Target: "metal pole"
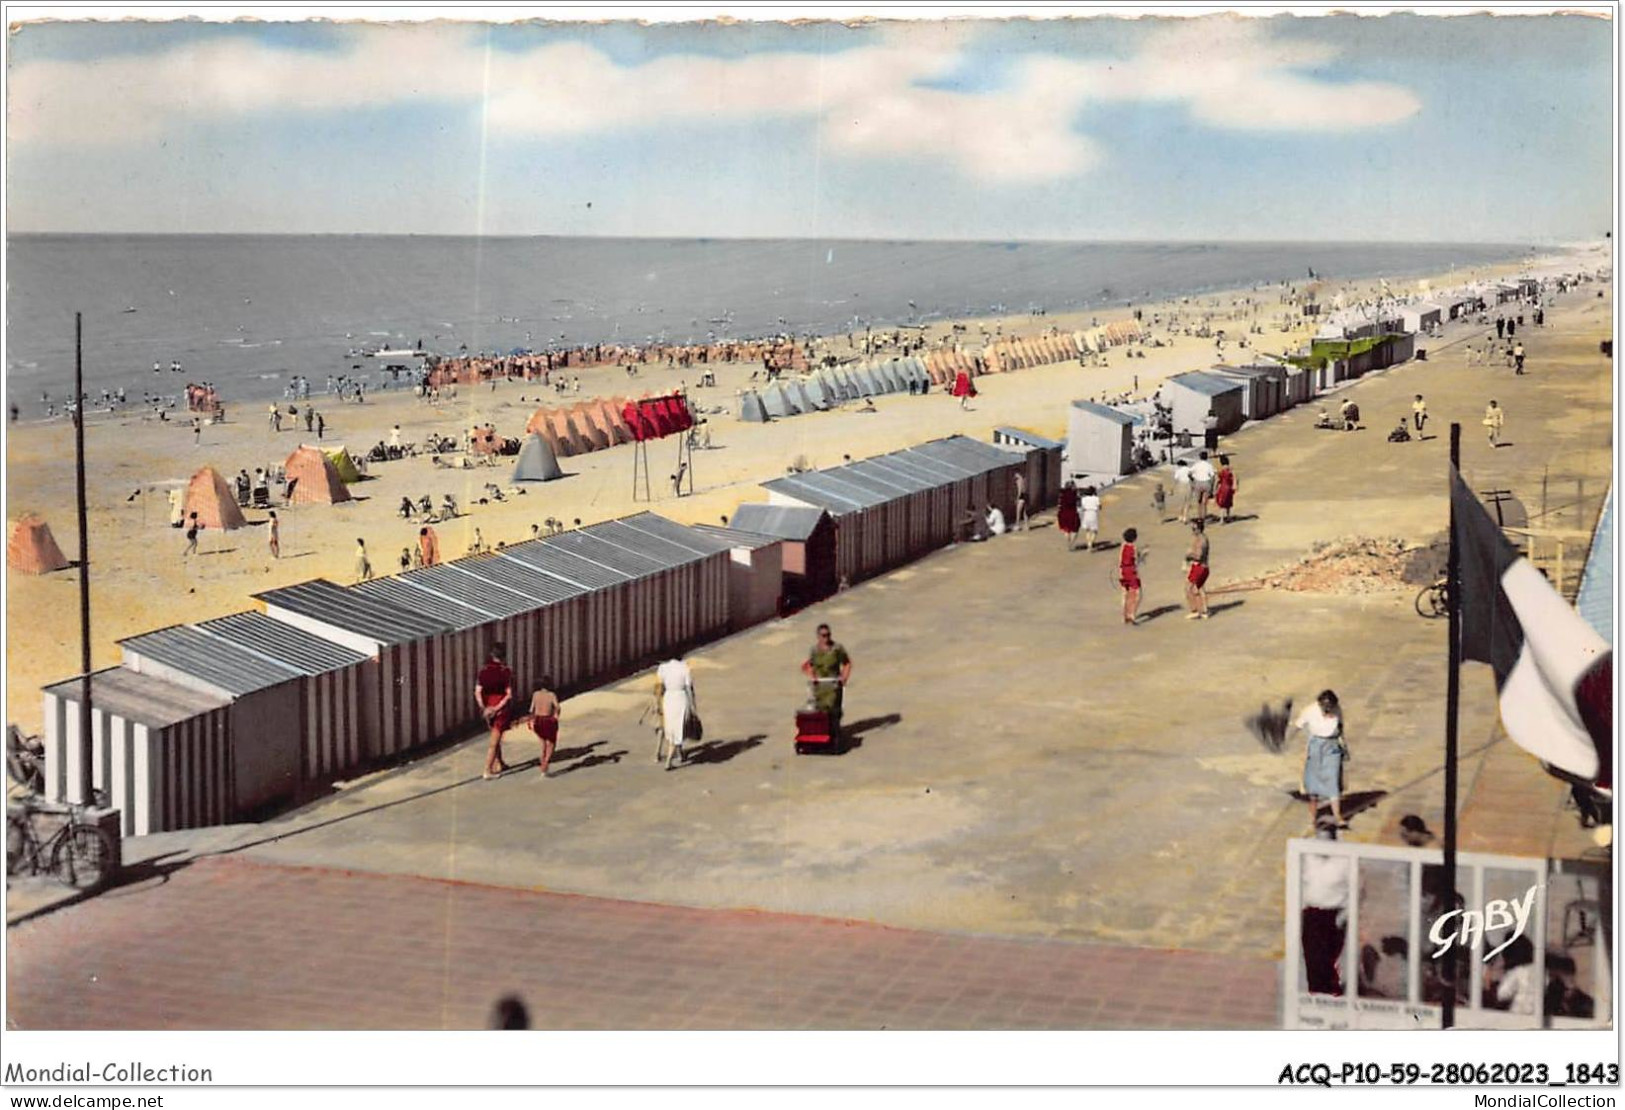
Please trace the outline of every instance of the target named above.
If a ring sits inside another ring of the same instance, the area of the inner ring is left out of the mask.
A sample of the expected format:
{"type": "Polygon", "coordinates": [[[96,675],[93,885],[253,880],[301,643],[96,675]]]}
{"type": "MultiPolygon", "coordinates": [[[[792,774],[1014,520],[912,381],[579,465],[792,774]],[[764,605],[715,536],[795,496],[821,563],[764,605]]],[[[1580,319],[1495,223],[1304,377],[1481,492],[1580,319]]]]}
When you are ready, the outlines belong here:
{"type": "MultiPolygon", "coordinates": [[[[1447,901],[1439,912],[1450,913],[1456,909],[1457,869],[1458,719],[1459,711],[1461,651],[1461,591],[1459,545],[1459,524],[1455,510],[1454,486],[1460,455],[1460,423],[1452,423],[1450,429],[1450,489],[1449,544],[1447,570],[1448,618],[1447,701],[1444,777],[1444,883],[1447,901]]],[[[1444,954],[1444,980],[1446,987],[1442,1004],[1442,1028],[1453,1028],[1455,1020],[1458,949],[1452,944],[1444,954]]]]}
{"type": "Polygon", "coordinates": [[[75,313],[76,351],[74,401],[76,453],[76,471],[81,653],[81,680],[79,715],[80,802],[87,805],[94,803],[93,748],[91,721],[91,642],[89,572],[84,440],[84,392],[82,378],[82,313],[75,313]]]}

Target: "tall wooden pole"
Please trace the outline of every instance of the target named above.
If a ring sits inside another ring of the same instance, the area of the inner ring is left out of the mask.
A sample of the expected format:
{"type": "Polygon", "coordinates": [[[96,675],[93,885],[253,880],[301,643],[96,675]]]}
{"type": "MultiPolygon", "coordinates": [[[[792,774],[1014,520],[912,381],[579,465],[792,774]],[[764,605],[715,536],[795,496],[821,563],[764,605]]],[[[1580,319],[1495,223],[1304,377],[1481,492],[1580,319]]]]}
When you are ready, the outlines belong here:
{"type": "MultiPolygon", "coordinates": [[[[1449,544],[1447,568],[1448,620],[1447,705],[1444,776],[1444,882],[1446,902],[1440,909],[1441,915],[1456,909],[1457,873],[1458,720],[1460,691],[1462,586],[1460,576],[1459,523],[1455,509],[1454,487],[1459,467],[1461,425],[1453,422],[1450,427],[1450,491],[1449,544]]],[[[1444,980],[1446,987],[1442,1004],[1442,1028],[1452,1028],[1455,1022],[1457,975],[1459,964],[1457,946],[1451,945],[1444,954],[1444,980]]]]}
{"type": "Polygon", "coordinates": [[[91,643],[89,571],[84,439],[85,412],[82,373],[82,313],[75,313],[76,345],[74,411],[76,451],[76,468],[81,654],[81,681],[79,713],[79,756],[80,764],[79,787],[80,801],[88,806],[94,802],[93,752],[91,697],[91,643]]]}

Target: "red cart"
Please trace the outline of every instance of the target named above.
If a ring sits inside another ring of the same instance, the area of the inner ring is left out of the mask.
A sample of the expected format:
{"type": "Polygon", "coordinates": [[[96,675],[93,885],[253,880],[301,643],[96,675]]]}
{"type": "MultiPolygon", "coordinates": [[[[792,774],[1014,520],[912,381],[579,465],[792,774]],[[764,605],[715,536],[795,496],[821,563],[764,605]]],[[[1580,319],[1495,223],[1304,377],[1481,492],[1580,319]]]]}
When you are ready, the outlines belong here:
{"type": "Polygon", "coordinates": [[[839,683],[838,678],[821,678],[812,680],[809,684],[810,695],[807,703],[795,713],[796,732],[794,749],[797,754],[839,754],[845,750],[845,743],[840,728],[840,710],[827,711],[816,708],[817,685],[821,683],[839,683]]]}

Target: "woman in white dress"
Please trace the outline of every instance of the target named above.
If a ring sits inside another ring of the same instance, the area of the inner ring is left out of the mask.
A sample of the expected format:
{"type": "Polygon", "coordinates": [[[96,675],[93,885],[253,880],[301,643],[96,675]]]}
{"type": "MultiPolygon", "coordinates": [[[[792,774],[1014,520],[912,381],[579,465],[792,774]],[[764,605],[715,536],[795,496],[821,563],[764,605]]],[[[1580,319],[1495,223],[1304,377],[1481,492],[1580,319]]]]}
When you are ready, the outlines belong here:
{"type": "Polygon", "coordinates": [[[1084,489],[1079,502],[1081,513],[1081,531],[1090,551],[1095,550],[1100,526],[1099,518],[1101,503],[1096,487],[1090,485],[1084,489]]]}
{"type": "Polygon", "coordinates": [[[662,664],[656,672],[661,688],[662,723],[664,740],[671,745],[665,762],[668,771],[683,747],[686,721],[694,709],[695,701],[691,671],[685,661],[674,658],[662,664]]]}

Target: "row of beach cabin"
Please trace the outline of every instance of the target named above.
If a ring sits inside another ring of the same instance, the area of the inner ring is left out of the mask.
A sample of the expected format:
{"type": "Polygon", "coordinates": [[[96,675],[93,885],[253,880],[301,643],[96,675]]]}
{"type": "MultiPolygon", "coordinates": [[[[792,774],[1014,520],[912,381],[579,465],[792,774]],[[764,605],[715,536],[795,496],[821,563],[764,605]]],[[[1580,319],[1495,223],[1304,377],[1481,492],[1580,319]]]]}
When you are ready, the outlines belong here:
{"type": "MultiPolygon", "coordinates": [[[[263,609],[161,629],[121,641],[122,664],[91,675],[91,781],[120,813],[125,834],[138,835],[246,820],[344,778],[478,728],[472,678],[494,642],[504,642],[521,699],[548,677],[562,693],[581,692],[822,597],[951,543],[967,514],[995,505],[1013,514],[1017,472],[1024,475],[1032,509],[1053,501],[1060,465],[1059,444],[1015,438],[998,447],[957,436],[856,463],[767,482],[769,504],[740,506],[726,527],[685,526],[647,512],[348,587],[320,579],[255,594],[263,609]]],[[[80,679],[45,687],[46,797],[81,802],[80,679]]]]}
{"type": "Polygon", "coordinates": [[[736,415],[747,422],[763,422],[833,408],[844,402],[895,393],[922,394],[950,388],[960,374],[972,377],[1074,361],[1082,355],[1141,340],[1145,334],[1139,322],[1126,320],[1084,331],[1027,337],[1010,337],[991,340],[977,354],[958,346],[945,346],[902,357],[867,359],[846,365],[819,369],[803,377],[770,382],[764,387],[741,392],[736,415]]]}

